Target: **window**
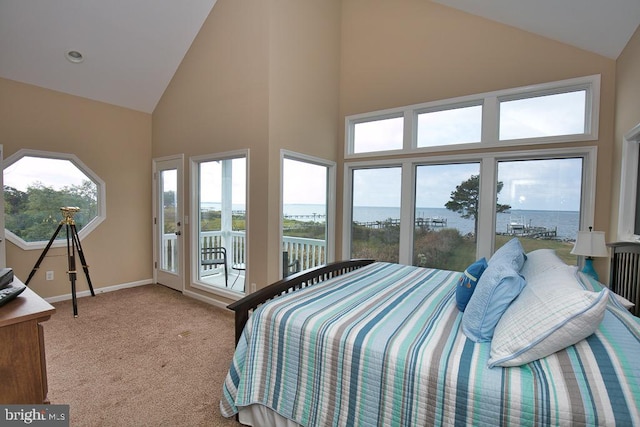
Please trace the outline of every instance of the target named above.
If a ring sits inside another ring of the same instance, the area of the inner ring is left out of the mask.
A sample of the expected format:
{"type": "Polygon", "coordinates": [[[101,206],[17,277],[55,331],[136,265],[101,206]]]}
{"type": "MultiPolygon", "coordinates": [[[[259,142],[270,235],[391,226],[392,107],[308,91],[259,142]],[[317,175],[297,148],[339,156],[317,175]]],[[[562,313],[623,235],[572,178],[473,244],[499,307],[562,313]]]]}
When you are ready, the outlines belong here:
{"type": "MultiPolygon", "coordinates": [[[[88,234],[106,217],[105,183],[75,156],[70,154],[54,153],[29,150],[21,150],[8,158],[3,173],[4,184],[5,222],[6,235],[8,239],[23,249],[42,249],[53,236],[63,217],[60,211],[61,207],[73,206],[81,209],[74,217],[80,239],[88,234]]],[[[60,232],[52,246],[56,247],[66,245],[66,235],[60,232]]]]}
{"type": "Polygon", "coordinates": [[[623,241],[640,241],[640,124],[638,124],[625,135],[623,142],[619,212],[618,225],[618,234],[617,239],[623,241]]]}
{"type": "Polygon", "coordinates": [[[196,282],[193,286],[208,290],[225,291],[245,293],[245,277],[248,267],[246,256],[246,227],[247,161],[246,152],[242,151],[216,156],[204,156],[191,158],[192,178],[192,188],[197,189],[197,194],[192,196],[192,211],[198,214],[192,224],[193,235],[198,237],[193,241],[192,252],[199,255],[193,257],[196,282]]]}
{"type": "Polygon", "coordinates": [[[598,136],[599,94],[600,75],[573,79],[425,103],[387,110],[360,114],[346,117],[346,158],[379,155],[381,151],[398,151],[406,153],[501,147],[508,141],[508,146],[573,141],[596,140],[598,136]]]}
{"type": "Polygon", "coordinates": [[[374,168],[352,169],[352,176],[351,235],[351,258],[373,258],[379,261],[398,262],[400,238],[401,180],[401,167],[380,167],[374,168]]]}
{"type": "Polygon", "coordinates": [[[547,95],[533,96],[511,100],[501,100],[500,105],[500,123],[499,140],[506,140],[549,137],[576,134],[583,134],[587,129],[586,113],[587,89],[547,95]]]}
{"type": "Polygon", "coordinates": [[[569,253],[578,230],[593,224],[596,149],[592,147],[542,150],[492,152],[476,155],[447,156],[405,159],[399,166],[397,160],[348,163],[345,184],[345,206],[351,206],[352,227],[345,232],[344,252],[354,257],[367,257],[390,262],[461,271],[479,257],[489,258],[495,249],[514,237],[519,237],[526,251],[552,247],[568,264],[575,264],[576,257],[569,253]]]}
{"type": "Polygon", "coordinates": [[[640,165],[640,151],[636,159],[636,167],[637,171],[636,184],[636,192],[635,197],[636,201],[635,206],[635,212],[634,231],[634,235],[640,236],[640,192],[637,191],[638,187],[638,183],[640,183],[640,167],[637,166],[640,165]]]}
{"type": "Polygon", "coordinates": [[[482,121],[482,105],[475,105],[473,106],[431,111],[418,114],[417,147],[433,147],[460,144],[477,143],[481,141],[482,121]]]}
{"type": "Polygon", "coordinates": [[[374,152],[403,149],[403,130],[404,122],[403,117],[393,117],[395,118],[377,119],[353,124],[353,153],[374,152]]]}
{"type": "Polygon", "coordinates": [[[476,248],[477,223],[479,210],[479,181],[480,163],[475,163],[416,165],[415,226],[413,232],[414,251],[413,256],[413,265],[458,271],[462,271],[475,260],[476,248]],[[455,258],[452,253],[458,254],[455,258]]]}
{"type": "Polygon", "coordinates": [[[574,240],[580,227],[580,215],[583,184],[583,158],[569,158],[498,161],[498,204],[495,224],[496,236],[496,249],[515,236],[519,237],[526,252],[540,248],[541,246],[555,249],[557,254],[568,264],[575,264],[577,260],[576,256],[569,253],[573,246],[565,243],[574,240]]]}
{"type": "Polygon", "coordinates": [[[282,150],[281,154],[282,164],[282,183],[281,232],[282,254],[282,276],[285,277],[291,274],[333,261],[333,250],[334,220],[335,164],[325,160],[282,150]]]}

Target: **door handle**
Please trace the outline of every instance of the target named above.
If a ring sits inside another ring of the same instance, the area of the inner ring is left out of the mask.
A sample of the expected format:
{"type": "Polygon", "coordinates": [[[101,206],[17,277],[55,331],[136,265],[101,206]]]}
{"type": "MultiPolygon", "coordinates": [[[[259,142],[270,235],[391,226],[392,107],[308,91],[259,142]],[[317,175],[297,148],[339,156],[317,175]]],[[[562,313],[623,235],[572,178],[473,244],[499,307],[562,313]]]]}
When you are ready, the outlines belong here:
{"type": "Polygon", "coordinates": [[[181,231],[177,231],[176,230],[175,235],[180,236],[181,235],[181,231]]]}

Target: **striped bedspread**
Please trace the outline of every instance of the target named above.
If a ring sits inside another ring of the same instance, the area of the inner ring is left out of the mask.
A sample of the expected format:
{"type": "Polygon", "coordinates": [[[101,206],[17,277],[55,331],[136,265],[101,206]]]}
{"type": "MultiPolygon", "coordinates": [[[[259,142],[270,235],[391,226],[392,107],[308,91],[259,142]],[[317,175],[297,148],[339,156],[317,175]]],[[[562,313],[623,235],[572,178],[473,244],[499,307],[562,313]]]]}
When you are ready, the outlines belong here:
{"type": "Polygon", "coordinates": [[[586,340],[548,357],[520,367],[488,369],[490,343],[475,343],[465,337],[460,328],[462,315],[455,306],[455,289],[460,273],[384,263],[374,263],[361,269],[276,299],[262,306],[251,316],[239,343],[223,388],[223,398],[220,405],[224,416],[233,416],[239,407],[259,403],[304,426],[527,425],[640,425],[640,321],[612,302],[598,331],[586,340]]]}

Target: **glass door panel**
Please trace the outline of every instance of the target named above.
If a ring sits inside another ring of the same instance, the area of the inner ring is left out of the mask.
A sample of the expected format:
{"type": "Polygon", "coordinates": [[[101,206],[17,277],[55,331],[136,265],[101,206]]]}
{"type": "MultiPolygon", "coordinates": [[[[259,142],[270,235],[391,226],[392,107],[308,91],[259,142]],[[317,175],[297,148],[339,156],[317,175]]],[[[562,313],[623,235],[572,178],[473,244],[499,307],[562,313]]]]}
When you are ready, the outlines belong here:
{"type": "Polygon", "coordinates": [[[177,253],[177,238],[180,231],[178,221],[178,213],[176,196],[177,176],[177,169],[165,170],[160,172],[160,183],[161,189],[160,194],[162,207],[160,221],[163,232],[163,238],[166,243],[161,246],[160,269],[174,273],[178,272],[177,253]]]}
{"type": "Polygon", "coordinates": [[[182,157],[177,158],[154,161],[154,198],[156,202],[154,227],[155,255],[155,270],[156,282],[177,290],[182,291],[184,284],[183,264],[182,211],[182,157]]]}
{"type": "Polygon", "coordinates": [[[203,161],[199,163],[198,190],[198,247],[199,257],[198,280],[210,286],[222,288],[244,293],[247,267],[246,262],[246,158],[244,157],[203,161]]]}

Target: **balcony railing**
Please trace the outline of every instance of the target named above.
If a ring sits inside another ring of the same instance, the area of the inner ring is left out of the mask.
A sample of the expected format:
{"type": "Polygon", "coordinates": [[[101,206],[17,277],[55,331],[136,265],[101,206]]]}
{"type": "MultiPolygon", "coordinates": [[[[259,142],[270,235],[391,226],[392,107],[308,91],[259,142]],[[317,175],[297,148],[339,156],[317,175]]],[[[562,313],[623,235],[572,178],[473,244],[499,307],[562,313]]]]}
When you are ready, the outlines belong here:
{"type": "MultiPolygon", "coordinates": [[[[287,252],[290,261],[297,261],[299,270],[305,270],[326,263],[326,240],[283,236],[283,251],[287,252]]],[[[229,269],[232,265],[245,263],[246,236],[244,231],[233,231],[229,232],[217,231],[209,231],[200,233],[200,247],[224,246],[227,250],[229,269]]],[[[165,270],[175,271],[175,262],[177,258],[177,249],[176,242],[177,236],[173,233],[163,234],[163,247],[161,264],[165,270]]],[[[211,266],[200,266],[200,273],[202,274],[215,267],[211,266]]]]}

